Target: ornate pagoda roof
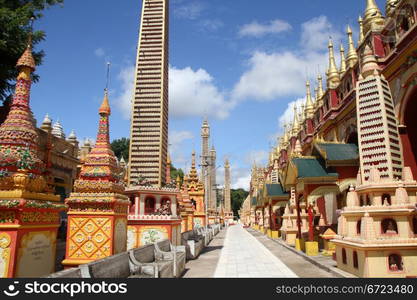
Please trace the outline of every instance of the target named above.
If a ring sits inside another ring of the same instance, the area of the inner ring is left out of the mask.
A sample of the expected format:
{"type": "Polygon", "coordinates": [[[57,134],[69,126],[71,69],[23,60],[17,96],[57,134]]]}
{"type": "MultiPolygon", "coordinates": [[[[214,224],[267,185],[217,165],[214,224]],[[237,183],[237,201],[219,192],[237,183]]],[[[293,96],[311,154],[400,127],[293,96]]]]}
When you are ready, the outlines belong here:
{"type": "Polygon", "coordinates": [[[30,100],[31,74],[35,69],[35,62],[32,54],[32,50],[29,44],[22,56],[18,61],[16,66],[19,73],[17,79],[15,91],[8,116],[0,127],[0,169],[12,172],[19,170],[26,170],[30,173],[39,175],[43,173],[45,169],[45,164],[38,156],[38,135],[34,123],[34,121],[29,102],[30,100]]]}
{"type": "Polygon", "coordinates": [[[87,156],[84,165],[82,166],[79,179],[75,183],[74,190],[76,192],[124,193],[124,187],[120,176],[121,172],[117,159],[111,148],[109,136],[109,124],[110,108],[108,100],[108,94],[106,89],[102,104],[99,109],[99,113],[100,117],[99,122],[99,126],[95,146],[87,156]]]}

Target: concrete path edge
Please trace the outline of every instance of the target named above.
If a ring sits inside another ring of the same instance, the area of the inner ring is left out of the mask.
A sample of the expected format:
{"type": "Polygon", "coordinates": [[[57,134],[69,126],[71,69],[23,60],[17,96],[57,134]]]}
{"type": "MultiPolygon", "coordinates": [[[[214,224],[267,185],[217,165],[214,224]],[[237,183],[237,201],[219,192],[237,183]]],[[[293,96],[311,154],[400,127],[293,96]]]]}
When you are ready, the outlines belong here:
{"type": "MultiPolygon", "coordinates": [[[[349,278],[344,274],[333,268],[331,268],[325,265],[321,264],[315,260],[311,258],[304,253],[299,251],[279,240],[270,238],[271,237],[265,236],[266,237],[270,240],[282,246],[296,254],[323,270],[328,272],[340,278],[349,278]]],[[[251,234],[251,231],[256,232],[255,230],[249,228],[247,229],[251,234]]]]}

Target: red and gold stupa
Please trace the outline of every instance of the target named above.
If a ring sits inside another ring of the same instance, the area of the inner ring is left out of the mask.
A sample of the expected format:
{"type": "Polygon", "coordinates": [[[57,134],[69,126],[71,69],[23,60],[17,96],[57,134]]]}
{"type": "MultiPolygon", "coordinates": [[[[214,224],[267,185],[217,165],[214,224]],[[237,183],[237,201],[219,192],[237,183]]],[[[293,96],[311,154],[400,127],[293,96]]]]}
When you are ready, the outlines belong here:
{"type": "Polygon", "coordinates": [[[35,64],[30,43],[16,65],[19,72],[9,114],[4,122],[0,127],[0,278],[9,277],[38,277],[54,272],[57,230],[60,224],[59,212],[66,209],[65,205],[59,202],[59,196],[53,195],[45,177],[45,163],[38,157],[38,136],[29,103],[31,83],[31,75],[35,68],[35,64]]]}
{"type": "Polygon", "coordinates": [[[87,157],[81,169],[79,178],[74,185],[74,191],[66,201],[69,207],[66,253],[66,257],[62,264],[66,267],[73,267],[125,251],[127,243],[127,218],[129,202],[128,198],[123,195],[124,187],[121,176],[122,173],[110,145],[109,138],[109,117],[111,112],[108,97],[107,89],[99,112],[100,118],[96,144],[87,157]]]}

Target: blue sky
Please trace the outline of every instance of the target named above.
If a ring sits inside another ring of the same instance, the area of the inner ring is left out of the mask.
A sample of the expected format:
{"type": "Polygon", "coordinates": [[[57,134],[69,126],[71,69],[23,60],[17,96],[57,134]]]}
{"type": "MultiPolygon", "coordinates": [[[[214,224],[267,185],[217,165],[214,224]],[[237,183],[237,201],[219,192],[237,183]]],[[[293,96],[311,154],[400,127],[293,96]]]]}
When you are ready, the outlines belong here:
{"type": "MultiPolygon", "coordinates": [[[[218,165],[222,165],[224,157],[230,157],[234,187],[248,187],[250,167],[254,160],[260,163],[265,163],[269,149],[275,144],[275,138],[281,129],[279,125],[291,118],[291,104],[305,96],[305,79],[309,78],[314,82],[319,69],[323,74],[327,64],[327,38],[333,36],[336,50],[342,41],[346,47],[346,27],[348,23],[353,27],[357,41],[357,17],[364,12],[366,1],[303,0],[293,1],[261,0],[170,0],[170,133],[171,155],[176,167],[189,168],[193,147],[199,154],[201,141],[199,135],[202,118],[207,114],[212,130],[212,140],[218,152],[218,165]]],[[[47,39],[37,47],[46,51],[45,63],[37,69],[42,79],[32,89],[32,108],[39,124],[47,112],[55,122],[59,118],[67,135],[73,128],[81,142],[87,137],[95,139],[98,119],[97,111],[103,96],[106,74],[106,61],[112,62],[110,92],[112,108],[111,139],[129,136],[129,122],[128,113],[140,18],[141,1],[79,0],[66,0],[63,6],[56,6],[45,11],[44,18],[35,25],[36,29],[43,29],[47,34],[47,39]]],[[[219,183],[223,184],[223,167],[218,168],[219,183]]],[[[378,4],[382,11],[386,1],[378,0],[378,4]]]]}

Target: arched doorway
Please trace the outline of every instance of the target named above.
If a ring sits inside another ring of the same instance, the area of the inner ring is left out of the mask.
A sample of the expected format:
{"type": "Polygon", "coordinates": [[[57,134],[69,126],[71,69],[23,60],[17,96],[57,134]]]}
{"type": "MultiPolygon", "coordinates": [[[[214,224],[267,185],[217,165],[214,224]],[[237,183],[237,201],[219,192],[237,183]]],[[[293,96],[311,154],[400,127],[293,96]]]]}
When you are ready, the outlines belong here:
{"type": "Polygon", "coordinates": [[[411,94],[405,102],[403,110],[402,122],[403,126],[399,126],[399,130],[401,138],[403,149],[403,153],[404,165],[411,168],[413,174],[416,179],[417,177],[417,130],[414,129],[417,128],[417,88],[415,88],[411,94]]]}

